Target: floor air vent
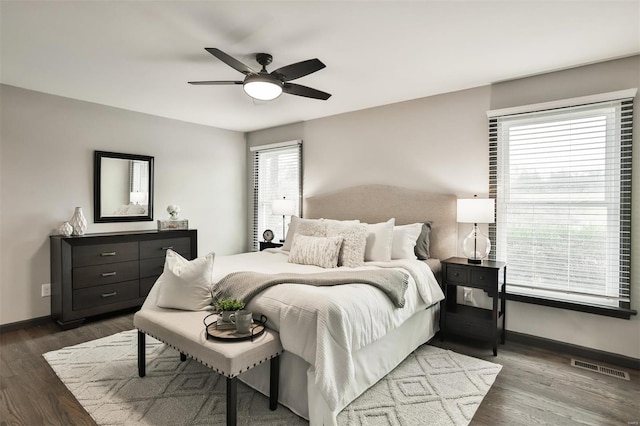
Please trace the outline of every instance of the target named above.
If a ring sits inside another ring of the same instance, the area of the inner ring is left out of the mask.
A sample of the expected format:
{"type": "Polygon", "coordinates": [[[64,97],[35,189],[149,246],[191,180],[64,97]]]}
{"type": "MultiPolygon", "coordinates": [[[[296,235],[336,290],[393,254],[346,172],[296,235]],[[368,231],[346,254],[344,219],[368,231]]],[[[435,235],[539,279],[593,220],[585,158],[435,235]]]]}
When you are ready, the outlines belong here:
{"type": "Polygon", "coordinates": [[[630,380],[630,377],[628,373],[624,371],[611,368],[580,360],[572,359],[571,364],[572,366],[589,370],[610,376],[626,380],[630,380]]]}

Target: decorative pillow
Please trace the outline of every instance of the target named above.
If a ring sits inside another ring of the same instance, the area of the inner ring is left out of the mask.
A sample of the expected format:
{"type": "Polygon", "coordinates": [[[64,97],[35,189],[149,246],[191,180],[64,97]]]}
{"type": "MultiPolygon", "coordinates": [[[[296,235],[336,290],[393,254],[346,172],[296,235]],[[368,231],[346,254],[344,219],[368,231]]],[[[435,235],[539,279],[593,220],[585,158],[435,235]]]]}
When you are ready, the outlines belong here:
{"type": "Polygon", "coordinates": [[[197,258],[191,261],[187,260],[172,250],[167,250],[165,261],[164,270],[158,280],[160,284],[157,305],[160,307],[194,311],[206,309],[212,302],[211,289],[213,281],[213,266],[215,254],[211,253],[204,257],[197,258]]]}
{"type": "Polygon", "coordinates": [[[364,260],[367,261],[391,261],[391,254],[393,235],[393,229],[395,222],[395,218],[392,218],[385,222],[374,224],[367,224],[367,229],[366,246],[364,260]]]}
{"type": "Polygon", "coordinates": [[[295,233],[293,237],[294,241],[298,235],[318,237],[323,237],[327,236],[327,223],[319,220],[302,220],[298,225],[295,233]]]}
{"type": "Polygon", "coordinates": [[[416,255],[414,251],[415,246],[424,224],[422,223],[415,223],[413,224],[398,226],[394,226],[393,231],[393,235],[391,255],[391,259],[416,259],[416,255]]]}
{"type": "Polygon", "coordinates": [[[314,222],[319,222],[319,219],[303,219],[296,216],[291,216],[291,220],[286,234],[285,241],[281,249],[283,250],[290,251],[298,227],[301,223],[314,222]]]}
{"type": "Polygon", "coordinates": [[[339,236],[335,237],[319,237],[307,236],[300,234],[296,234],[288,258],[288,262],[306,265],[314,265],[326,268],[333,268],[337,267],[340,249],[344,238],[339,236]]]}
{"type": "Polygon", "coordinates": [[[417,240],[415,245],[414,252],[416,256],[419,260],[426,260],[430,258],[430,240],[431,226],[431,222],[425,222],[422,226],[421,232],[417,240]]]}
{"type": "Polygon", "coordinates": [[[352,223],[347,223],[335,221],[331,221],[327,223],[327,236],[332,237],[339,236],[344,239],[339,255],[338,266],[355,267],[362,266],[364,262],[364,256],[366,244],[366,236],[367,228],[366,224],[352,223]]]}

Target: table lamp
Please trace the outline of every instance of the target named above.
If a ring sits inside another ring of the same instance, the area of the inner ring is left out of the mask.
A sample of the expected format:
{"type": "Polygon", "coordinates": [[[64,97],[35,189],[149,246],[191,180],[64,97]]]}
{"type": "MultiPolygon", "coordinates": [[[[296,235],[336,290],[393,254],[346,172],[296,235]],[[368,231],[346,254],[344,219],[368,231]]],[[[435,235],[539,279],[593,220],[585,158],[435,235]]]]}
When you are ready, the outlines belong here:
{"type": "Polygon", "coordinates": [[[463,253],[468,259],[468,263],[475,264],[481,264],[483,260],[489,255],[491,248],[491,243],[488,237],[481,233],[478,227],[478,223],[495,223],[495,203],[494,199],[481,199],[474,195],[474,199],[457,199],[457,223],[473,223],[474,225],[472,229],[463,242],[463,253]]]}
{"type": "Polygon", "coordinates": [[[295,204],[294,200],[288,200],[284,196],[282,200],[274,200],[272,203],[272,214],[278,215],[282,215],[283,230],[282,239],[280,239],[280,242],[284,242],[285,236],[285,216],[290,216],[295,214],[295,204]]]}

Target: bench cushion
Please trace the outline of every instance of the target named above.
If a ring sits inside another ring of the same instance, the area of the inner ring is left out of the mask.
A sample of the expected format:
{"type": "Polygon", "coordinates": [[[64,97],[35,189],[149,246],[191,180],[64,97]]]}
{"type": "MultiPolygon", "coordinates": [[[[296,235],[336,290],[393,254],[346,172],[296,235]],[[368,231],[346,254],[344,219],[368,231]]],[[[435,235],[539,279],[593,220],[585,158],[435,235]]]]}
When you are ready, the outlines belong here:
{"type": "MultiPolygon", "coordinates": [[[[261,335],[251,340],[228,342],[211,339],[207,340],[203,320],[210,312],[206,311],[185,311],[159,308],[154,306],[141,309],[134,316],[134,325],[138,330],[163,342],[198,361],[217,372],[228,377],[232,378],[249,369],[282,353],[283,349],[277,332],[268,329],[261,335]]],[[[207,322],[214,321],[212,316],[207,322]]]]}

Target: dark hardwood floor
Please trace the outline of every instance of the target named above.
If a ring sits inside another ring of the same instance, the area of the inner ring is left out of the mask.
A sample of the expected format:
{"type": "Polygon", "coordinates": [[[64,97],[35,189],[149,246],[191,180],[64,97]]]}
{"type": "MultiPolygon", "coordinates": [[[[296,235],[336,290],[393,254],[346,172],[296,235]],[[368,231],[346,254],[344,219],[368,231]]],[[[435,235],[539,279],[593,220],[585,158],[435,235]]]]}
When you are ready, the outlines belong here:
{"type": "MultiPolygon", "coordinates": [[[[571,356],[561,353],[510,342],[499,346],[498,357],[493,357],[490,348],[461,340],[441,342],[435,339],[433,345],[501,364],[503,368],[472,420],[471,425],[637,425],[640,420],[640,379],[637,371],[628,370],[632,379],[628,381],[569,366],[571,356]]],[[[75,329],[62,332],[54,323],[0,334],[0,425],[95,425],[93,421],[53,372],[42,356],[46,352],[106,336],[133,328],[131,312],[126,314],[95,320],[75,329]]]]}

